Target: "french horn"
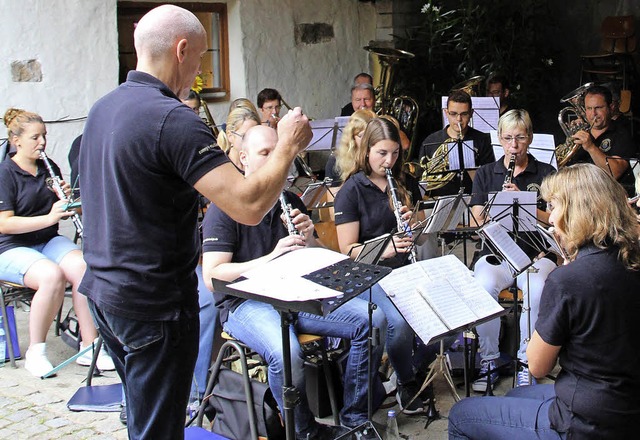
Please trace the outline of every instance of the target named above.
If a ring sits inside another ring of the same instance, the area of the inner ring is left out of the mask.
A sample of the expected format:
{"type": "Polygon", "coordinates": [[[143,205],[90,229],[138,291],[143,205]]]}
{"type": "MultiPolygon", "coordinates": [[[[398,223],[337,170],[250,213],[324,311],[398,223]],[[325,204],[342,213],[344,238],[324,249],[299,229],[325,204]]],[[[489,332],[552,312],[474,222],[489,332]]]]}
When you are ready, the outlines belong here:
{"type": "Polygon", "coordinates": [[[589,82],[579,87],[561,98],[560,102],[569,104],[568,106],[561,109],[558,115],[558,121],[566,137],[565,142],[557,146],[555,151],[558,168],[566,165],[575,154],[579,151],[580,147],[574,140],[572,136],[582,130],[589,131],[591,126],[588,121],[586,115],[586,110],[584,106],[584,96],[586,92],[595,83],[589,82]]]}
{"type": "Polygon", "coordinates": [[[442,188],[450,182],[455,177],[456,173],[449,170],[449,162],[448,158],[449,144],[457,140],[453,138],[449,138],[442,142],[438,147],[430,159],[426,156],[423,156],[420,160],[420,167],[424,170],[420,180],[427,183],[424,187],[427,192],[442,188]]]}

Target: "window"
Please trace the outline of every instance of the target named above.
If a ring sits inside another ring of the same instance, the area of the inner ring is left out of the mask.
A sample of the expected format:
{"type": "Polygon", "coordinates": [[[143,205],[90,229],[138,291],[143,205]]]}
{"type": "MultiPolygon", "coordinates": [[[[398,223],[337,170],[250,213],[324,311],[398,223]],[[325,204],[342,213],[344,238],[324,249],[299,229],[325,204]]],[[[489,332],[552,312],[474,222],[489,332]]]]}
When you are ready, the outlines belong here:
{"type": "MultiPolygon", "coordinates": [[[[195,14],[203,25],[206,31],[209,44],[208,49],[203,58],[201,66],[203,85],[202,96],[208,101],[225,101],[229,99],[230,83],[228,53],[228,33],[227,10],[226,3],[211,3],[187,2],[174,4],[189,10],[195,14]]],[[[135,69],[137,63],[133,39],[134,27],[141,17],[160,3],[138,2],[126,2],[118,2],[117,21],[118,19],[119,63],[120,68],[119,81],[124,83],[128,71],[135,69]]]]}

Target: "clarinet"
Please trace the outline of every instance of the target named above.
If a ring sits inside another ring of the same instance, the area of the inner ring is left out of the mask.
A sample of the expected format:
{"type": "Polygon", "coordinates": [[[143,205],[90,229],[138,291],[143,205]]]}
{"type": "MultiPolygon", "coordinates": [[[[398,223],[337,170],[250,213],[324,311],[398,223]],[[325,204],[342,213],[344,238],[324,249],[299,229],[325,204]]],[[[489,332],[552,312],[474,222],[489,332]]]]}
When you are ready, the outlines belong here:
{"type": "Polygon", "coordinates": [[[515,169],[516,159],[516,155],[512,153],[510,157],[509,163],[505,177],[504,184],[503,182],[503,187],[506,185],[511,184],[513,177],[513,176],[515,169]]]}
{"type": "Polygon", "coordinates": [[[301,235],[297,229],[295,225],[291,216],[291,212],[292,208],[291,204],[286,201],[284,192],[281,192],[279,198],[281,206],[284,216],[289,236],[301,235]]]}
{"type": "MultiPolygon", "coordinates": [[[[396,218],[398,232],[404,231],[408,237],[412,236],[410,228],[403,220],[401,212],[402,202],[400,202],[398,195],[398,189],[390,167],[385,169],[390,194],[392,199],[394,214],[396,218]]],[[[415,246],[412,245],[410,254],[409,255],[409,260],[411,264],[417,262],[415,250],[415,246]]]]}
{"type": "MultiPolygon", "coordinates": [[[[60,178],[56,175],[53,169],[48,157],[44,151],[45,150],[40,150],[39,153],[40,158],[44,163],[46,167],[49,174],[49,184],[56,194],[60,200],[67,200],[67,196],[66,196],[62,187],[60,178]]],[[[74,211],[71,217],[73,223],[75,228],[78,235],[81,236],[83,232],[83,226],[80,217],[77,212],[74,211]]]]}

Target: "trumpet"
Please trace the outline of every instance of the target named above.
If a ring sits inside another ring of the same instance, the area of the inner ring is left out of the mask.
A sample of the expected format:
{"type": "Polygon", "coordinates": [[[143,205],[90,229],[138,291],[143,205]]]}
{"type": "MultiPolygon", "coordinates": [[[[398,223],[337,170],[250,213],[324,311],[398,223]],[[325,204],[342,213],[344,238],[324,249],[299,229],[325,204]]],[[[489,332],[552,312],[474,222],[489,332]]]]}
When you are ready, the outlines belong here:
{"type": "MultiPolygon", "coordinates": [[[[50,177],[47,180],[47,185],[51,187],[60,200],[68,200],[68,199],[62,187],[61,180],[55,173],[47,155],[44,150],[40,150],[39,153],[40,158],[44,163],[46,167],[48,173],[50,177]]],[[[77,212],[74,211],[71,217],[73,223],[75,228],[78,235],[81,236],[83,232],[83,226],[80,217],[77,212]]]]}
{"type": "MultiPolygon", "coordinates": [[[[399,199],[398,194],[398,190],[391,168],[386,168],[385,171],[389,189],[394,209],[394,214],[396,219],[398,232],[404,231],[408,237],[412,237],[411,228],[403,221],[401,211],[402,203],[399,199]]],[[[414,263],[417,261],[415,247],[413,244],[409,256],[410,263],[414,263]]]]}
{"type": "Polygon", "coordinates": [[[515,169],[516,161],[516,154],[512,153],[510,157],[509,163],[503,184],[503,187],[509,184],[511,184],[513,177],[515,169]]]}
{"type": "Polygon", "coordinates": [[[297,229],[295,225],[291,216],[292,207],[291,204],[286,201],[285,194],[284,192],[281,192],[279,198],[289,236],[302,235],[297,229]]]}

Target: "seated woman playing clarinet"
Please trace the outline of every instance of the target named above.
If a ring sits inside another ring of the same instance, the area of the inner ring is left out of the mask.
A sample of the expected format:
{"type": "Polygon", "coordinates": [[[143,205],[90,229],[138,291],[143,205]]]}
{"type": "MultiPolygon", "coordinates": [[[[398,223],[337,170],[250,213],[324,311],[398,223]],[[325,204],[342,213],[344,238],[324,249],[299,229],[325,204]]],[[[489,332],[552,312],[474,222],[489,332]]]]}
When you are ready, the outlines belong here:
{"type": "Polygon", "coordinates": [[[640,246],[637,235],[635,214],[628,204],[626,191],[608,173],[592,164],[579,164],[564,168],[544,180],[541,192],[550,212],[550,222],[554,227],[559,242],[568,256],[568,264],[559,267],[548,276],[542,295],[539,315],[532,338],[527,349],[530,371],[536,378],[550,374],[559,359],[560,368],[555,384],[529,386],[513,389],[504,397],[485,397],[462,400],[453,407],[449,415],[449,439],[564,439],[636,439],[640,412],[640,340],[635,333],[640,307],[640,246]]]}
{"type": "MultiPolygon", "coordinates": [[[[11,158],[0,163],[0,279],[27,286],[36,291],[31,304],[29,327],[30,344],[25,356],[25,368],[35,376],[41,376],[53,369],[46,355],[45,341],[48,330],[62,304],[67,281],[72,285],[74,310],[78,320],[82,337],[82,347],[86,347],[97,338],[97,332],[88,308],[86,297],[78,293],[77,289],[86,268],[80,249],[69,239],[58,234],[58,221],[75,215],[74,211],[66,211],[67,200],[59,200],[53,190],[49,188],[50,182],[58,185],[67,194],[71,188],[60,179],[60,170],[54,162],[45,163],[40,157],[46,158],[43,153],[46,146],[46,129],[42,118],[37,114],[13,108],[5,112],[4,119],[10,143],[16,148],[16,152],[11,158]],[[50,176],[48,166],[55,174],[50,176]]],[[[101,350],[97,365],[101,370],[113,370],[115,366],[105,350],[101,350]]],[[[90,365],[93,353],[87,352],[75,361],[82,365],[90,365]]]]}
{"type": "MultiPolygon", "coordinates": [[[[350,169],[341,168],[342,175],[347,177],[343,186],[336,196],[334,204],[338,240],[341,252],[356,257],[359,252],[358,244],[391,232],[398,227],[397,218],[391,203],[388,188],[387,170],[391,170],[391,174],[397,182],[402,205],[399,214],[404,222],[408,221],[411,217],[409,192],[405,188],[405,176],[402,172],[402,160],[399,131],[390,119],[374,118],[368,123],[350,169]]],[[[386,348],[390,362],[396,372],[398,384],[397,400],[404,411],[410,414],[423,412],[423,404],[419,398],[408,404],[419,389],[412,363],[414,340],[415,335],[413,331],[386,295],[380,286],[376,284],[372,289],[372,300],[383,310],[388,322],[386,333],[386,348]]],[[[382,254],[381,264],[393,267],[399,267],[406,263],[410,252],[414,246],[412,237],[395,235],[382,254]]],[[[420,197],[417,182],[411,194],[416,201],[420,197]]],[[[368,300],[368,292],[361,297],[368,300]]]]}
{"type": "MultiPolygon", "coordinates": [[[[498,124],[498,136],[505,155],[493,163],[482,166],[476,173],[473,182],[473,194],[470,202],[474,219],[481,225],[487,220],[486,205],[491,191],[538,191],[544,177],[556,171],[551,165],[537,161],[528,151],[533,135],[532,123],[527,110],[515,109],[507,112],[500,117],[498,124]]],[[[526,348],[530,335],[529,329],[534,327],[538,312],[538,306],[543,285],[547,276],[556,266],[549,258],[540,258],[534,265],[536,272],[518,274],[517,287],[523,291],[523,305],[530,308],[529,313],[524,310],[520,317],[520,339],[518,359],[526,365],[526,348]]],[[[473,390],[477,392],[486,392],[488,378],[494,383],[497,381],[496,360],[500,357],[499,345],[500,319],[495,319],[477,327],[481,360],[480,376],[473,384],[473,390]]],[[[478,260],[474,268],[474,276],[484,288],[497,300],[500,291],[511,286],[514,280],[508,264],[485,252],[478,260]]],[[[517,242],[531,259],[540,252],[526,242],[515,237],[517,242]]],[[[548,214],[544,211],[545,205],[538,194],[537,219],[544,222],[548,220],[548,214]]],[[[518,373],[518,385],[530,385],[530,375],[524,366],[518,373]]]]}

